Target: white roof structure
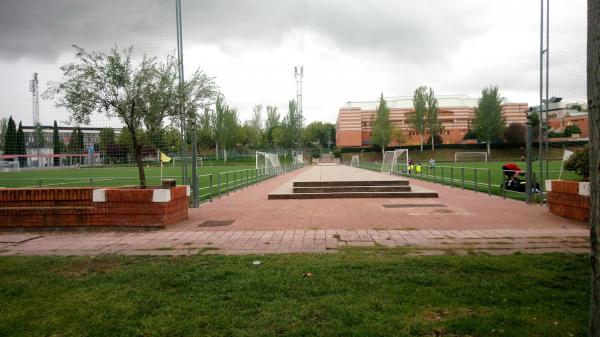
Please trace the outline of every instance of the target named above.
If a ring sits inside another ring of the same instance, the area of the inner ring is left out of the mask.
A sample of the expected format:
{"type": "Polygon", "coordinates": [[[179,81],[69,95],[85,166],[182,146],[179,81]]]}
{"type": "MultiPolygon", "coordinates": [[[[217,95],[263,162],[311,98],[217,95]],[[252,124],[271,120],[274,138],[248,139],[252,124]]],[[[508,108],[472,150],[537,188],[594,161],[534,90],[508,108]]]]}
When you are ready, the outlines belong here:
{"type": "MultiPolygon", "coordinates": [[[[436,95],[439,107],[476,107],[478,103],[478,98],[473,98],[463,94],[464,95],[436,95]]],[[[389,108],[394,109],[413,109],[413,103],[412,96],[399,96],[395,97],[383,97],[387,103],[389,108]]],[[[375,110],[379,103],[379,99],[371,101],[359,101],[353,102],[349,101],[344,104],[343,108],[359,108],[362,110],[375,110]]],[[[512,103],[505,98],[502,98],[502,103],[512,103]]]]}

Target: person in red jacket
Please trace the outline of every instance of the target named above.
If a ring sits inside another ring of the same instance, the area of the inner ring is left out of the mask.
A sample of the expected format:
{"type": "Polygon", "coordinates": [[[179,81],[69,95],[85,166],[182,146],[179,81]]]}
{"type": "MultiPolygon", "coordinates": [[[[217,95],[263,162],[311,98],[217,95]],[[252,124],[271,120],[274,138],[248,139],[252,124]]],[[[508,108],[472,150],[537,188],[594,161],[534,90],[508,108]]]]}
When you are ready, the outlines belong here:
{"type": "Polygon", "coordinates": [[[513,163],[507,163],[502,166],[502,169],[504,174],[507,178],[507,180],[512,181],[516,177],[519,175],[523,174],[521,169],[517,164],[513,163]]]}

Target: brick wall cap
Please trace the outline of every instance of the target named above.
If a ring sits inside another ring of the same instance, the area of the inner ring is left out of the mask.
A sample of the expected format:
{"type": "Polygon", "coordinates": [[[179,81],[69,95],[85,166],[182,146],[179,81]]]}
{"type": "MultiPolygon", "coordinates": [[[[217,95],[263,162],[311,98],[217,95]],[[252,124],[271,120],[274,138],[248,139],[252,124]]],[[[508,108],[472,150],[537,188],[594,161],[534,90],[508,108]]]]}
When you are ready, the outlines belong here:
{"type": "Polygon", "coordinates": [[[106,202],[106,189],[96,189],[93,191],[92,200],[94,202],[106,202]]]}
{"type": "Polygon", "coordinates": [[[157,202],[162,203],[171,201],[171,190],[169,189],[154,189],[153,192],[152,198],[152,202],[157,202]]]}

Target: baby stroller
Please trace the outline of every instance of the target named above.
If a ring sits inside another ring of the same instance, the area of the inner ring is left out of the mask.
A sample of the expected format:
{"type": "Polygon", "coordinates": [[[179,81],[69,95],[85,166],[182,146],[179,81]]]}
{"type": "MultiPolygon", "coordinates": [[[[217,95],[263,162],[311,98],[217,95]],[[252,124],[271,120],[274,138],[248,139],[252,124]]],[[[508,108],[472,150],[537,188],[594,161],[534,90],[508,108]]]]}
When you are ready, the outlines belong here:
{"type": "MultiPolygon", "coordinates": [[[[525,179],[523,179],[522,175],[518,175],[511,179],[507,178],[503,183],[502,187],[506,190],[508,190],[518,192],[525,193],[526,189],[526,183],[525,179]]],[[[540,191],[540,186],[538,183],[534,182],[532,189],[533,194],[534,193],[539,193],[540,191]]]]}

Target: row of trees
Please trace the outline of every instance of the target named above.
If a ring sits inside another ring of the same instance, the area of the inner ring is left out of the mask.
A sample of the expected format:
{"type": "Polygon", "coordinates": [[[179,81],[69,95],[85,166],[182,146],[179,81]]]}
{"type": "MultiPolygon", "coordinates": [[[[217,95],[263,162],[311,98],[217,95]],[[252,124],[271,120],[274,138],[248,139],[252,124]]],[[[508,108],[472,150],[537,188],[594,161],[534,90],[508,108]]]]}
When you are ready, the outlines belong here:
{"type": "Polygon", "coordinates": [[[69,122],[76,125],[89,124],[93,114],[100,113],[109,118],[117,118],[124,126],[120,136],[121,142],[111,141],[111,131],[104,131],[100,145],[107,150],[119,143],[129,145],[135,156],[142,188],[146,183],[143,161],[144,149],[150,146],[170,152],[189,144],[192,133],[196,132],[200,147],[223,149],[226,156],[228,150],[237,145],[258,147],[262,145],[294,148],[302,146],[303,117],[294,100],[289,101],[287,114],[281,119],[275,107],[267,107],[267,118],[263,129],[262,124],[262,106],[255,106],[253,119],[242,126],[236,109],[228,105],[214,80],[199,69],[181,85],[177,80],[178,60],[170,55],[163,63],[157,59],[144,56],[138,64],[134,62],[133,49],[120,50],[115,47],[109,53],[91,52],[76,46],[75,61],[61,67],[64,80],[50,84],[43,97],[54,99],[57,107],[64,108],[70,112],[69,122]],[[185,129],[187,144],[181,144],[179,135],[185,129]]]}
{"type": "MultiPolygon", "coordinates": [[[[2,122],[3,144],[3,154],[8,155],[27,155],[26,150],[25,139],[21,121],[18,125],[18,129],[11,115],[6,123],[2,122]]],[[[26,157],[19,157],[20,166],[24,166],[26,162],[26,157]]],[[[8,161],[12,161],[12,159],[7,159],[8,161]]]]}
{"type": "MultiPolygon", "coordinates": [[[[483,89],[475,113],[473,128],[469,133],[487,144],[487,151],[489,155],[491,142],[502,137],[506,129],[506,123],[501,111],[501,96],[497,86],[490,86],[483,89]]],[[[413,111],[408,117],[408,121],[412,128],[419,136],[420,150],[423,151],[424,135],[429,133],[431,149],[435,151],[435,143],[440,141],[439,136],[444,130],[439,114],[438,101],[432,88],[421,86],[415,90],[413,97],[413,111]]],[[[390,113],[382,94],[376,112],[372,121],[372,143],[381,147],[382,154],[393,139],[400,143],[403,138],[399,128],[395,128],[390,118],[390,113]]]]}

